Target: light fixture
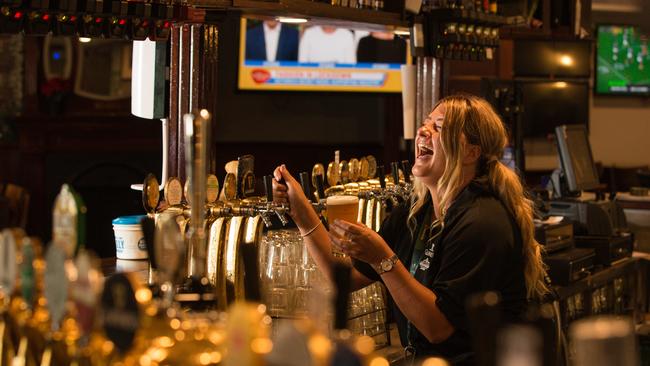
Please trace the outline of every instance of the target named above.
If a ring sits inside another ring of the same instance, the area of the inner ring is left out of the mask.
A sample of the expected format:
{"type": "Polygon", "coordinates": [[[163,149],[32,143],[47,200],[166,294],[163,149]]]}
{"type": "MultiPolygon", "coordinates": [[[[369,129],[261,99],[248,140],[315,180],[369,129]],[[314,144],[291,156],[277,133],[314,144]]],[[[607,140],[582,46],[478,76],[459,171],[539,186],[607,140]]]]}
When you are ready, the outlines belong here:
{"type": "Polygon", "coordinates": [[[399,36],[410,36],[410,31],[407,29],[396,29],[392,32],[396,35],[399,36]]]}
{"type": "Polygon", "coordinates": [[[86,37],[80,37],[78,38],[79,42],[83,43],[87,43],[91,42],[92,38],[86,37]]]}
{"type": "Polygon", "coordinates": [[[559,82],[552,83],[554,88],[562,89],[567,87],[569,85],[565,82],[561,81],[559,82]]]}
{"type": "Polygon", "coordinates": [[[572,57],[568,55],[560,55],[559,60],[560,64],[568,67],[573,65],[574,61],[572,57]]]}
{"type": "Polygon", "coordinates": [[[300,24],[308,22],[308,19],[304,18],[288,17],[277,17],[276,20],[282,23],[293,24],[300,24]]]}

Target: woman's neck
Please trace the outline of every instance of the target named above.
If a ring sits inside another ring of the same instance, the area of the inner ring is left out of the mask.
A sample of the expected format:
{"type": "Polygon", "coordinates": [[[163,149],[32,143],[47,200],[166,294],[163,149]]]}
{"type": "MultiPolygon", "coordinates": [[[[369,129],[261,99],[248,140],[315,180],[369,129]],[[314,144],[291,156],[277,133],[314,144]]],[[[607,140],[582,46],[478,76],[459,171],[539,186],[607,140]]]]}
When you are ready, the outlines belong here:
{"type": "MultiPolygon", "coordinates": [[[[442,190],[436,185],[427,186],[430,193],[434,210],[435,215],[434,220],[440,218],[443,210],[441,206],[441,201],[443,194],[442,190]]],[[[464,172],[463,177],[464,178],[461,183],[457,189],[456,194],[460,193],[475,177],[474,170],[469,170],[469,169],[464,172]]],[[[454,197],[446,203],[446,207],[444,207],[444,211],[446,211],[455,199],[457,197],[454,197]]]]}
{"type": "Polygon", "coordinates": [[[432,204],[434,211],[434,216],[432,219],[434,220],[440,217],[441,217],[440,200],[441,198],[436,185],[432,187],[427,187],[429,190],[432,202],[432,204]]]}

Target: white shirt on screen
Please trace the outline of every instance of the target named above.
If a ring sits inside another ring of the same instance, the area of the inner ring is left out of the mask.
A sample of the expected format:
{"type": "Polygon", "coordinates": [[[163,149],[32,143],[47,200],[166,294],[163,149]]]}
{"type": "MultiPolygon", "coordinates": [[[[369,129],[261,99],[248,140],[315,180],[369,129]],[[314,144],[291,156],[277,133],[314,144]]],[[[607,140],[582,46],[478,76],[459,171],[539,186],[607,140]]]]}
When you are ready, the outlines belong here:
{"type": "Polygon", "coordinates": [[[356,63],[356,50],[353,33],[349,29],[336,28],[332,33],[325,32],[321,26],[313,26],[305,30],[300,40],[298,62],[323,62],[346,63],[356,63]]]}
{"type": "Polygon", "coordinates": [[[269,27],[266,23],[263,24],[264,30],[265,43],[266,53],[266,60],[272,62],[276,61],[277,51],[279,40],[281,28],[282,24],[279,24],[274,28],[269,27]]]}

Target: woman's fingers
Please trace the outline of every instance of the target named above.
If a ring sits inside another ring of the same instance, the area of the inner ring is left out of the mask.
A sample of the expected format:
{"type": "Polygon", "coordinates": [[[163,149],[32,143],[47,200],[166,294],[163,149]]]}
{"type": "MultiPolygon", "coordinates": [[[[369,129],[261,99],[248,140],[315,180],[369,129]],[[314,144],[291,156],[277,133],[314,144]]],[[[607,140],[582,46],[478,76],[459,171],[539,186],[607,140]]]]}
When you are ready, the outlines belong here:
{"type": "Polygon", "coordinates": [[[339,237],[335,234],[329,233],[329,237],[332,244],[336,250],[350,256],[354,257],[358,252],[357,247],[353,241],[339,237]]]}
{"type": "Polygon", "coordinates": [[[285,192],[274,192],[273,197],[274,201],[288,201],[289,198],[287,193],[285,192]]]}
{"type": "Polygon", "coordinates": [[[274,180],[273,181],[272,186],[274,191],[288,192],[288,187],[285,185],[274,180]]]}
{"type": "Polygon", "coordinates": [[[335,220],[333,224],[330,225],[330,229],[332,229],[341,236],[349,239],[353,239],[359,237],[363,235],[365,226],[360,226],[357,224],[341,220],[335,220]]]}

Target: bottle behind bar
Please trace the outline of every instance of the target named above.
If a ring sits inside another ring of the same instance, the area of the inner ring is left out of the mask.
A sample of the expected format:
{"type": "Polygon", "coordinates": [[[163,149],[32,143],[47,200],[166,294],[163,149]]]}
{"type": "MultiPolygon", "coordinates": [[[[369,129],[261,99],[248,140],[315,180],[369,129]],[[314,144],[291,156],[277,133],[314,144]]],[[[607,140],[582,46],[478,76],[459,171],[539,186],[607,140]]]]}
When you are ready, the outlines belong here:
{"type": "Polygon", "coordinates": [[[269,338],[271,319],[266,313],[266,306],[261,303],[257,249],[254,245],[241,245],[241,249],[244,263],[245,301],[235,301],[228,311],[228,323],[226,331],[226,347],[228,351],[223,361],[223,366],[238,366],[242,365],[253,366],[265,365],[264,357],[272,350],[272,343],[269,338]]]}
{"type": "MultiPolygon", "coordinates": [[[[334,347],[330,360],[330,365],[335,366],[360,366],[364,364],[364,360],[353,343],[354,339],[353,334],[346,328],[348,317],[347,311],[350,292],[350,268],[342,264],[337,263],[334,267],[334,281],[336,292],[334,300],[334,311],[335,313],[333,337],[334,347]]],[[[375,348],[373,343],[372,348],[375,348]]]]}
{"type": "Polygon", "coordinates": [[[634,326],[631,319],[624,317],[602,316],[578,320],[572,324],[569,331],[570,341],[573,346],[575,354],[574,366],[590,366],[623,365],[637,366],[639,363],[634,326]]]}
{"type": "Polygon", "coordinates": [[[472,338],[472,344],[475,354],[475,365],[480,366],[492,366],[496,365],[496,335],[501,322],[500,298],[496,292],[486,292],[472,295],[467,302],[467,311],[470,334],[472,338]]]}

